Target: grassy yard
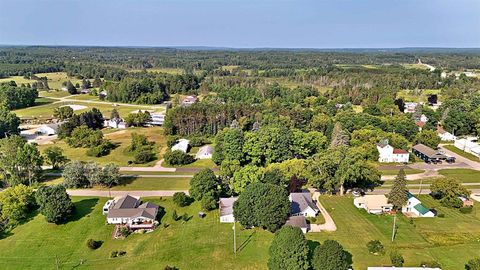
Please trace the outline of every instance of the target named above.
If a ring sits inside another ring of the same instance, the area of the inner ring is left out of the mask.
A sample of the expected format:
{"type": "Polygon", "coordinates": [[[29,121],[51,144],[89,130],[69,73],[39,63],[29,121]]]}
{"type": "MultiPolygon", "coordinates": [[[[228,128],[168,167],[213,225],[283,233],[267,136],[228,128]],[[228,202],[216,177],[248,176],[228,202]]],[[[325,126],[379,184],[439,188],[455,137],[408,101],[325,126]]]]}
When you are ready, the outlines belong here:
{"type": "MultiPolygon", "coordinates": [[[[384,175],[397,175],[399,172],[399,170],[395,169],[390,169],[386,170],[380,170],[381,174],[384,175]]],[[[425,170],[415,169],[406,169],[404,170],[407,175],[410,174],[414,174],[423,173],[424,171],[425,170]]]]}
{"type": "Polygon", "coordinates": [[[480,183],[480,171],[478,171],[470,169],[442,169],[444,170],[439,170],[439,173],[444,176],[448,177],[452,177],[458,179],[460,182],[465,183],[480,183]]]}
{"type": "Polygon", "coordinates": [[[470,153],[468,153],[459,149],[453,145],[443,145],[442,147],[447,149],[461,156],[471,160],[479,162],[480,160],[478,157],[470,153]]]}
{"type": "Polygon", "coordinates": [[[166,265],[175,266],[181,269],[265,269],[268,257],[268,247],[273,234],[259,230],[241,230],[237,225],[237,245],[239,249],[236,258],[233,253],[233,237],[231,224],[219,224],[218,219],[218,211],[208,212],[204,219],[200,219],[197,214],[200,210],[199,204],[195,203],[189,207],[181,208],[174,206],[171,199],[143,198],[161,206],[162,211],[160,227],[156,231],[146,234],[133,234],[123,240],[110,238],[114,227],[105,223],[105,218],[100,211],[106,199],[82,197],[74,199],[77,211],[75,215],[69,222],[59,225],[45,223],[43,215],[34,215],[30,221],[17,227],[7,236],[0,240],[0,248],[3,252],[0,256],[0,264],[3,269],[55,269],[58,265],[60,269],[126,269],[137,268],[141,265],[148,265],[153,269],[163,269],[166,265]],[[90,238],[103,241],[102,247],[93,251],[87,248],[85,242],[90,238]],[[174,221],[171,216],[174,210],[180,215],[186,214],[192,218],[188,222],[174,221]],[[109,259],[109,253],[115,250],[123,250],[127,252],[124,257],[109,259]],[[167,229],[162,224],[168,224],[167,229]],[[57,257],[59,263],[55,264],[57,257]]]}
{"type": "Polygon", "coordinates": [[[427,207],[434,208],[440,213],[444,214],[445,218],[419,218],[413,220],[413,225],[404,215],[397,218],[398,231],[394,243],[390,242],[393,222],[393,216],[377,216],[368,214],[362,209],[358,209],[353,205],[352,198],[323,196],[320,199],[322,203],[331,214],[338,227],[337,232],[314,234],[309,234],[308,238],[313,240],[322,241],[328,239],[333,239],[338,241],[353,255],[354,269],[365,269],[369,266],[391,265],[387,252],[395,248],[405,257],[405,266],[418,266],[421,262],[434,260],[440,262],[444,270],[455,270],[462,269],[465,262],[474,257],[478,256],[478,251],[480,247],[480,212],[475,211],[471,214],[462,214],[457,210],[447,209],[441,206],[429,196],[424,195],[419,197],[427,207]],[[387,251],[386,255],[380,256],[369,254],[366,245],[369,240],[380,240],[386,247],[387,251]]]}
{"type": "MultiPolygon", "coordinates": [[[[131,128],[123,130],[120,130],[106,134],[105,137],[118,145],[115,149],[113,149],[109,155],[101,157],[91,157],[86,155],[88,148],[72,148],[65,142],[61,140],[54,141],[54,144],[44,145],[39,145],[38,148],[42,152],[50,146],[54,145],[63,149],[65,155],[71,160],[94,161],[102,164],[106,164],[112,162],[117,164],[120,166],[127,166],[129,160],[133,160],[133,157],[125,153],[125,150],[129,145],[131,141],[131,134],[135,132],[147,136],[148,139],[156,143],[156,147],[160,150],[161,148],[166,146],[166,141],[163,135],[163,129],[160,127],[151,127],[149,128],[131,128]]],[[[156,159],[146,164],[139,164],[133,166],[152,166],[156,163],[156,159]]]]}
{"type": "Polygon", "coordinates": [[[189,183],[191,178],[155,178],[133,177],[129,177],[127,178],[122,178],[121,182],[118,186],[112,187],[111,191],[112,190],[189,190],[189,183]]]}

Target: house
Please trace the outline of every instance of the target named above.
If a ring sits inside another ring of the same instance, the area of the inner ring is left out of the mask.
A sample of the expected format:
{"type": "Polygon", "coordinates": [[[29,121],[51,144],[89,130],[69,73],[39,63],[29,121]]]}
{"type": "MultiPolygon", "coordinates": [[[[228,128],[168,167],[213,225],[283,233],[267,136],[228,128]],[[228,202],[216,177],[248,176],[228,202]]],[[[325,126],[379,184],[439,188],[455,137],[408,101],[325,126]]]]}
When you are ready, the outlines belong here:
{"type": "Polygon", "coordinates": [[[457,140],[457,137],[454,135],[444,130],[443,127],[439,126],[437,128],[437,133],[441,140],[442,141],[453,141],[457,140]]]}
{"type": "Polygon", "coordinates": [[[186,97],[182,100],[181,105],[184,106],[189,106],[197,102],[198,99],[197,96],[193,95],[191,95],[186,97]]]}
{"type": "Polygon", "coordinates": [[[474,204],[473,201],[465,197],[461,196],[457,197],[462,201],[462,207],[473,207],[474,204]]]}
{"type": "Polygon", "coordinates": [[[393,205],[389,203],[387,197],[384,195],[366,195],[364,196],[355,198],[354,200],[354,204],[357,208],[361,208],[366,210],[368,213],[373,214],[380,214],[391,211],[393,209],[393,205]]]}
{"type": "Polygon", "coordinates": [[[387,163],[397,162],[398,163],[408,163],[409,159],[409,152],[401,149],[396,149],[391,146],[388,143],[388,139],[387,141],[386,139],[381,141],[381,142],[377,144],[377,149],[379,153],[379,157],[378,161],[380,162],[387,163]]]}
{"type": "Polygon", "coordinates": [[[207,145],[202,147],[201,147],[196,154],[196,159],[211,159],[213,154],[214,150],[213,146],[209,145],[207,145]]]}
{"type": "Polygon", "coordinates": [[[304,234],[307,233],[309,227],[306,221],[305,216],[290,216],[287,220],[285,224],[286,225],[300,228],[304,234]]]}
{"type": "Polygon", "coordinates": [[[151,230],[155,228],[156,224],[156,219],[158,212],[159,207],[152,203],[148,202],[141,204],[141,201],[137,198],[129,195],[125,195],[127,196],[117,198],[113,200],[106,212],[107,218],[107,223],[110,224],[124,225],[128,228],[135,230],[136,229],[142,229],[151,230]]]}
{"type": "Polygon", "coordinates": [[[239,198],[235,197],[231,197],[229,198],[220,198],[219,204],[220,218],[220,223],[231,223],[235,222],[235,219],[233,213],[233,206],[234,202],[239,198]]]}
{"type": "Polygon", "coordinates": [[[417,105],[418,107],[418,103],[414,102],[405,102],[404,107],[404,113],[414,113],[416,110],[417,105]]]}
{"type": "Polygon", "coordinates": [[[435,150],[425,145],[421,144],[416,144],[418,145],[413,146],[412,151],[415,155],[423,160],[428,163],[432,162],[435,163],[440,162],[443,160],[447,160],[448,158],[446,155],[437,150],[435,150]]]}
{"type": "Polygon", "coordinates": [[[151,113],[151,122],[150,120],[149,124],[152,125],[160,126],[164,124],[165,116],[163,113],[151,113]]]}
{"type": "Polygon", "coordinates": [[[463,139],[455,140],[454,145],[454,146],[463,151],[474,155],[478,157],[480,157],[480,146],[477,141],[479,139],[476,137],[468,137],[463,139]]]}
{"type": "Polygon", "coordinates": [[[189,143],[190,141],[186,139],[179,139],[176,143],[176,144],[171,147],[172,152],[173,151],[177,150],[181,151],[185,153],[187,153],[189,148],[189,143]]]}
{"type": "Polygon", "coordinates": [[[58,124],[46,124],[41,126],[37,128],[36,133],[38,134],[51,136],[49,135],[55,135],[59,132],[58,131],[60,124],[56,123],[58,124]]]}
{"type": "Polygon", "coordinates": [[[320,211],[316,204],[313,201],[310,193],[308,192],[300,192],[296,193],[291,193],[290,192],[289,199],[291,203],[291,214],[292,216],[296,216],[315,217],[320,211]]]}
{"type": "Polygon", "coordinates": [[[381,267],[368,267],[367,270],[393,270],[397,269],[406,270],[443,270],[439,268],[421,267],[405,267],[387,266],[383,266],[381,267]]]}
{"type": "Polygon", "coordinates": [[[420,200],[419,200],[414,196],[410,193],[408,193],[408,200],[406,205],[402,207],[402,212],[405,214],[409,216],[420,217],[435,217],[435,213],[433,212],[422,204],[420,200]]]}
{"type": "Polygon", "coordinates": [[[415,123],[419,130],[420,131],[422,131],[423,128],[426,124],[426,122],[420,121],[416,121],[415,123]]]}
{"type": "Polygon", "coordinates": [[[110,120],[105,120],[104,123],[104,127],[108,127],[113,128],[123,129],[127,128],[127,123],[120,119],[112,119],[110,120]]]}

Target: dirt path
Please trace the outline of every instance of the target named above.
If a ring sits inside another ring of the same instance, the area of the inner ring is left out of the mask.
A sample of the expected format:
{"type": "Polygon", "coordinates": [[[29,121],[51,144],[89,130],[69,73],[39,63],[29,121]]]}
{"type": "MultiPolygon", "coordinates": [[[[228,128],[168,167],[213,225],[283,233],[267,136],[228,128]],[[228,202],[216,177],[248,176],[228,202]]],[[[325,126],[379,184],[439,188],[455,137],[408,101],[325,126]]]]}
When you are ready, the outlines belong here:
{"type": "Polygon", "coordinates": [[[325,224],[311,224],[310,227],[310,232],[332,231],[336,231],[337,229],[336,225],[333,219],[320,202],[319,200],[320,192],[314,190],[312,198],[317,201],[316,202],[317,206],[320,210],[320,212],[323,216],[325,220],[325,224]]]}
{"type": "Polygon", "coordinates": [[[164,160],[163,159],[159,161],[152,167],[120,167],[120,171],[129,171],[148,172],[176,172],[177,169],[175,168],[171,168],[163,167],[162,164],[164,160]]]}

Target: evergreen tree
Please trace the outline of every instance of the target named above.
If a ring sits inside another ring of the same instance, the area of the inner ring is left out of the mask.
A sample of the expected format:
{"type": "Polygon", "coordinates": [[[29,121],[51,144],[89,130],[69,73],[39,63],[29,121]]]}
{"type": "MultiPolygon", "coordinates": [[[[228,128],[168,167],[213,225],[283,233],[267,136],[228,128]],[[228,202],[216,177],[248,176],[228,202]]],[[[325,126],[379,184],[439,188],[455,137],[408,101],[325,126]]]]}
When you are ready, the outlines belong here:
{"type": "Polygon", "coordinates": [[[401,209],[403,205],[407,204],[408,198],[408,190],[406,186],[406,175],[404,170],[402,169],[401,168],[393,183],[393,185],[388,199],[389,203],[393,204],[395,209],[401,209]]]}
{"type": "Polygon", "coordinates": [[[331,142],[330,147],[334,148],[336,147],[343,146],[347,146],[349,141],[349,137],[348,133],[344,130],[341,123],[340,122],[336,122],[334,126],[331,137],[331,142]]]}

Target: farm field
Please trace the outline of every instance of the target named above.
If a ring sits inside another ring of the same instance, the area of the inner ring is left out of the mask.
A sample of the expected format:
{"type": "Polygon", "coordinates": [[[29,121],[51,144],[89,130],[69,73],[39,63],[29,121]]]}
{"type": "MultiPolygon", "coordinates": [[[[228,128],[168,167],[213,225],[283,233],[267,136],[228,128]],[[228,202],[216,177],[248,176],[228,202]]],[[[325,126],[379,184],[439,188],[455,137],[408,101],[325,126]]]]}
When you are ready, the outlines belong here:
{"type": "Polygon", "coordinates": [[[397,218],[398,231],[394,243],[390,242],[393,222],[393,216],[379,216],[367,214],[365,210],[355,208],[351,197],[323,196],[319,199],[332,216],[339,229],[335,232],[325,232],[317,234],[308,234],[309,239],[320,241],[331,239],[337,240],[353,255],[354,269],[365,269],[369,266],[391,265],[388,252],[395,248],[405,257],[405,266],[419,266],[422,261],[438,261],[444,270],[455,270],[462,269],[466,261],[478,255],[478,250],[480,246],[480,211],[475,211],[471,214],[462,214],[457,210],[447,209],[427,195],[423,195],[419,197],[427,207],[434,208],[440,213],[445,214],[444,218],[421,218],[410,220],[402,215],[397,218]],[[387,250],[386,255],[376,256],[368,253],[366,245],[369,240],[380,240],[387,250]]]}
{"type": "MultiPolygon", "coordinates": [[[[72,148],[65,142],[57,139],[53,144],[43,145],[39,145],[38,148],[42,153],[47,147],[55,145],[63,149],[64,155],[71,160],[94,161],[102,164],[106,164],[112,162],[120,166],[128,166],[128,161],[134,158],[124,152],[130,143],[131,141],[131,134],[135,132],[145,135],[151,141],[155,141],[157,149],[166,146],[166,141],[163,135],[163,129],[160,127],[152,127],[150,128],[131,128],[123,130],[120,130],[105,134],[105,138],[109,139],[114,143],[119,145],[111,151],[109,155],[101,157],[91,157],[86,155],[87,149],[85,148],[72,148]]],[[[133,166],[153,166],[157,160],[155,160],[145,164],[139,164],[133,166]]]]}
{"type": "Polygon", "coordinates": [[[478,157],[470,153],[468,153],[459,149],[453,145],[443,145],[442,147],[447,149],[461,156],[471,160],[479,162],[480,160],[478,157]]]}
{"type": "Polygon", "coordinates": [[[268,247],[273,234],[260,230],[241,230],[237,224],[237,246],[239,250],[235,258],[233,252],[233,243],[232,224],[220,224],[218,220],[218,210],[209,212],[203,220],[196,215],[200,209],[199,203],[194,203],[190,206],[182,208],[176,207],[169,198],[164,199],[154,198],[142,198],[146,201],[157,203],[161,208],[160,220],[161,224],[156,231],[146,234],[134,234],[122,240],[110,238],[114,227],[106,224],[101,209],[107,198],[75,197],[74,199],[77,212],[68,223],[58,225],[48,224],[40,214],[32,216],[31,220],[17,227],[8,235],[0,240],[1,257],[0,262],[2,269],[55,269],[57,257],[59,269],[108,269],[117,268],[126,269],[148,264],[154,269],[162,269],[167,265],[174,266],[180,269],[265,269],[268,257],[268,247]],[[87,248],[86,241],[91,238],[103,241],[102,247],[93,251],[87,248]],[[175,209],[179,216],[185,213],[192,218],[187,222],[174,221],[171,216],[175,209]],[[124,257],[109,259],[109,253],[115,250],[123,250],[127,252],[124,257]],[[163,224],[169,224],[166,229],[163,224]]]}

